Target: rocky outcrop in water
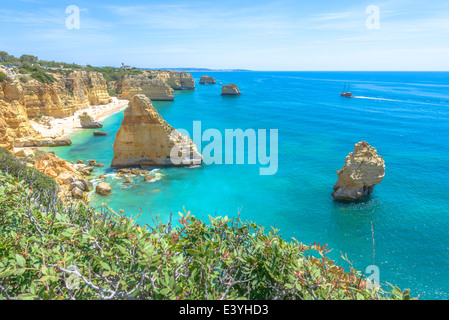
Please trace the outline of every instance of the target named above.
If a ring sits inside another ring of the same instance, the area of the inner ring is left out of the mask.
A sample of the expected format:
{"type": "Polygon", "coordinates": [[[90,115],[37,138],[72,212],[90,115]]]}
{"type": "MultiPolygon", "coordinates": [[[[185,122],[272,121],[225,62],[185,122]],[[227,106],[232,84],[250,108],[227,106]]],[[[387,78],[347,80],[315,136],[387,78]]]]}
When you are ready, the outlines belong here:
{"type": "Polygon", "coordinates": [[[241,95],[241,94],[237,86],[238,85],[232,84],[228,84],[230,85],[224,85],[222,88],[222,94],[220,95],[241,95]]]}
{"type": "Polygon", "coordinates": [[[103,126],[99,121],[95,121],[94,118],[85,112],[80,115],[79,114],[80,123],[82,128],[102,128],[103,126]]]}
{"type": "Polygon", "coordinates": [[[107,195],[111,193],[112,191],[110,184],[105,182],[101,182],[97,184],[95,191],[98,194],[103,195],[107,195]]]}
{"type": "Polygon", "coordinates": [[[200,79],[199,83],[202,84],[216,84],[216,80],[212,77],[211,76],[203,75],[200,79]]]}
{"type": "Polygon", "coordinates": [[[338,180],[334,186],[332,195],[335,200],[339,200],[352,201],[360,199],[371,194],[375,185],[381,183],[382,180],[385,174],[385,164],[383,158],[377,154],[377,150],[371,146],[366,141],[362,141],[355,144],[354,151],[352,152],[346,157],[344,166],[337,172],[338,180]]]}
{"type": "Polygon", "coordinates": [[[37,138],[29,137],[25,137],[27,138],[23,138],[15,140],[14,145],[16,147],[50,147],[63,146],[67,146],[72,144],[72,142],[69,138],[65,137],[54,137],[56,138],[48,137],[35,137],[37,138]]]}
{"type": "Polygon", "coordinates": [[[119,130],[117,131],[113,147],[114,155],[111,165],[113,167],[152,166],[162,166],[173,165],[186,166],[201,163],[203,158],[190,138],[182,134],[169,125],[157,112],[152,105],[151,100],[143,95],[136,95],[131,98],[129,105],[124,114],[124,119],[119,130]],[[173,149],[180,152],[175,152],[173,158],[171,153],[173,149]],[[181,163],[176,163],[178,159],[185,160],[181,163]]]}

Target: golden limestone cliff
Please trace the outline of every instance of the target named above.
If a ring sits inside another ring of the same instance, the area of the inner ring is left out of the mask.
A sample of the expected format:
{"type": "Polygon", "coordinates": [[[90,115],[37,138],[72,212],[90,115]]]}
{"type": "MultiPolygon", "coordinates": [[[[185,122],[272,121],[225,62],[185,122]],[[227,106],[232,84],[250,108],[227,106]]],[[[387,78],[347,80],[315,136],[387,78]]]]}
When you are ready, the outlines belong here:
{"type": "Polygon", "coordinates": [[[149,98],[154,101],[174,101],[174,90],[166,83],[163,80],[155,78],[150,78],[146,72],[142,74],[134,75],[125,75],[120,78],[117,82],[117,93],[119,98],[126,99],[130,100],[134,95],[139,94],[143,94],[149,98]]]}
{"type": "Polygon", "coordinates": [[[136,94],[144,94],[153,101],[174,101],[174,90],[191,90],[195,89],[195,83],[191,74],[186,72],[165,71],[149,70],[144,70],[141,74],[135,75],[123,75],[114,85],[116,88],[119,98],[129,99],[136,94]]]}
{"type": "Polygon", "coordinates": [[[64,117],[71,116],[78,110],[93,105],[110,103],[112,99],[107,92],[106,83],[101,73],[96,72],[78,71],[73,72],[68,75],[52,74],[55,79],[54,83],[42,83],[26,74],[16,75],[0,66],[0,71],[8,75],[4,81],[0,82],[0,145],[10,150],[14,147],[67,144],[67,141],[43,141],[39,141],[39,134],[33,129],[30,119],[41,116],[64,117]]]}
{"type": "Polygon", "coordinates": [[[162,80],[175,90],[195,90],[195,83],[193,78],[191,74],[187,72],[167,71],[153,70],[147,71],[152,78],[156,78],[162,80]]]}
{"type": "Polygon", "coordinates": [[[236,84],[228,84],[230,85],[226,85],[222,86],[222,94],[220,95],[229,95],[236,96],[241,95],[241,93],[238,88],[236,84]]]}
{"type": "Polygon", "coordinates": [[[114,155],[111,165],[113,167],[150,166],[160,166],[173,165],[186,166],[198,164],[202,163],[202,157],[195,145],[189,137],[182,134],[169,125],[158,113],[152,105],[151,100],[144,95],[135,95],[131,99],[127,109],[125,110],[124,119],[119,130],[117,131],[113,147],[114,155]]]}
{"type": "Polygon", "coordinates": [[[30,78],[23,86],[25,91],[26,106],[28,115],[31,118],[43,115],[59,118],[66,117],[73,115],[77,110],[86,108],[90,105],[108,104],[112,100],[107,91],[107,84],[101,73],[97,72],[75,71],[67,75],[54,74],[56,81],[51,84],[46,84],[30,78]]]}
{"type": "Polygon", "coordinates": [[[46,153],[37,157],[34,161],[34,168],[55,179],[59,187],[58,197],[64,201],[68,201],[77,199],[81,199],[88,202],[88,193],[93,187],[92,183],[84,176],[91,174],[87,171],[86,173],[86,165],[78,164],[73,164],[51,153],[46,153]]]}
{"type": "Polygon", "coordinates": [[[355,144],[354,152],[349,153],[345,160],[345,164],[341,170],[337,171],[338,179],[334,187],[334,191],[332,195],[335,200],[353,201],[362,198],[371,194],[375,185],[381,183],[382,180],[385,174],[385,164],[383,158],[377,154],[377,150],[371,146],[366,141],[362,141],[355,144]]]}
{"type": "MultiPolygon", "coordinates": [[[[4,81],[0,82],[0,146],[1,146],[9,150],[13,149],[15,140],[27,137],[35,137],[38,133],[33,128],[28,118],[27,114],[25,97],[23,88],[19,80],[12,77],[8,76],[4,81]]],[[[4,72],[1,69],[0,72],[4,72]]]]}
{"type": "Polygon", "coordinates": [[[202,84],[216,84],[216,80],[212,77],[210,76],[205,75],[201,76],[199,83],[202,84]]]}

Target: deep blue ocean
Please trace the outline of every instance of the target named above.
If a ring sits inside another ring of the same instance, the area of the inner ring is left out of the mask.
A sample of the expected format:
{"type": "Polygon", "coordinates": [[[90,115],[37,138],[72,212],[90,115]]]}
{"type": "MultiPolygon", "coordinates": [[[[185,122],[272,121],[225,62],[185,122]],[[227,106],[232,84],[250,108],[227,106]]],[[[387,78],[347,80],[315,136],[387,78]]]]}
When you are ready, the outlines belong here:
{"type": "Polygon", "coordinates": [[[73,146],[52,149],[60,156],[72,161],[94,159],[106,165],[95,170],[95,175],[109,173],[106,181],[111,183],[114,192],[108,196],[91,195],[91,204],[100,206],[104,201],[115,210],[124,209],[126,214],[134,216],[142,209],[138,222],[152,224],[152,215],[166,222],[171,212],[175,215],[185,207],[198,217],[219,216],[236,216],[240,210],[242,217],[267,227],[275,225],[286,240],[292,237],[306,244],[315,242],[326,243],[332,251],[330,256],[338,261],[340,253],[346,253],[356,269],[363,271],[371,264],[378,266],[381,284],[391,283],[403,289],[410,288],[412,296],[428,299],[449,299],[449,73],[418,72],[207,72],[218,80],[216,85],[198,85],[199,79],[204,73],[192,73],[196,82],[196,91],[175,91],[175,102],[153,102],[154,106],[170,125],[192,131],[193,121],[201,121],[202,130],[213,128],[222,132],[226,129],[278,129],[278,169],[276,175],[259,175],[260,164],[214,164],[191,168],[157,168],[161,178],[152,183],[144,183],[142,177],[135,177],[131,186],[125,187],[109,167],[113,155],[112,144],[123,117],[123,111],[103,120],[106,137],[94,137],[91,130],[81,130],[71,135],[73,146]],[[337,203],[332,200],[331,194],[337,178],[336,171],[341,168],[348,153],[353,151],[354,144],[362,140],[369,142],[385,160],[386,176],[370,197],[355,203],[337,203]],[[236,97],[222,97],[220,83],[236,83],[243,95],[236,97]],[[350,83],[355,98],[342,98],[339,94],[345,83],[350,83]],[[371,225],[374,232],[374,249],[371,225]]]}

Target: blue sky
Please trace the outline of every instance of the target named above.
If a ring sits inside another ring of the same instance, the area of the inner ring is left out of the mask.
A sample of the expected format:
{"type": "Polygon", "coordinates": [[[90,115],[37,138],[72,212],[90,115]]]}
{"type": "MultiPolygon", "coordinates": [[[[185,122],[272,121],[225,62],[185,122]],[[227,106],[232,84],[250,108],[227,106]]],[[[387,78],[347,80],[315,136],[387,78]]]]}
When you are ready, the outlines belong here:
{"type": "Polygon", "coordinates": [[[1,0],[0,11],[0,49],[14,55],[33,54],[42,59],[70,62],[100,66],[118,66],[123,62],[134,66],[152,68],[175,67],[236,68],[256,70],[419,70],[449,71],[449,1],[445,0],[356,0],[333,1],[329,0],[233,1],[153,1],[73,0],[69,1],[13,0],[1,0]],[[66,8],[70,4],[80,8],[80,29],[66,29],[66,8]],[[368,16],[366,9],[370,4],[379,7],[379,29],[368,29],[365,24],[368,16]]]}

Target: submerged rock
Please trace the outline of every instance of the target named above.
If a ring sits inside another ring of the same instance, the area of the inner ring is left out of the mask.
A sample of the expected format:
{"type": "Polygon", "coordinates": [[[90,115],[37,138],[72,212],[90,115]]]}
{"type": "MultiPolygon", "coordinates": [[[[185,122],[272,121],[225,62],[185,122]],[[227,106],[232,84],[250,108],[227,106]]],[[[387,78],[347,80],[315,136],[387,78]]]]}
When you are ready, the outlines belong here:
{"type": "Polygon", "coordinates": [[[119,130],[117,131],[113,147],[114,157],[111,163],[111,167],[152,166],[156,165],[159,166],[188,166],[201,164],[202,158],[195,145],[189,137],[182,134],[169,125],[157,112],[152,105],[151,100],[144,95],[139,94],[132,97],[128,107],[125,111],[124,115],[124,119],[119,130]]]}
{"type": "Polygon", "coordinates": [[[222,88],[222,94],[220,95],[241,95],[241,94],[237,86],[238,85],[232,84],[228,84],[230,85],[224,85],[222,88]]]}
{"type": "Polygon", "coordinates": [[[216,81],[213,77],[205,75],[203,75],[200,79],[200,84],[215,84],[216,82],[216,81]]]}
{"type": "Polygon", "coordinates": [[[146,177],[145,175],[144,182],[150,182],[154,180],[155,179],[157,178],[155,176],[147,175],[146,177]]]}
{"type": "Polygon", "coordinates": [[[95,159],[90,159],[92,160],[88,160],[88,162],[90,166],[98,167],[102,167],[105,165],[101,163],[97,163],[95,159]]]}
{"type": "Polygon", "coordinates": [[[360,199],[371,194],[375,185],[381,183],[382,180],[385,174],[385,164],[383,158],[377,154],[377,150],[371,146],[366,141],[362,141],[355,144],[354,152],[349,153],[345,160],[345,165],[337,172],[338,180],[334,186],[332,195],[335,200],[339,200],[352,201],[360,199]]]}
{"type": "Polygon", "coordinates": [[[104,126],[99,122],[94,120],[93,117],[92,117],[85,112],[79,116],[80,121],[82,128],[100,128],[104,126]]]}
{"type": "Polygon", "coordinates": [[[106,132],[100,131],[94,131],[93,134],[95,136],[106,136],[107,134],[106,132]]]}

